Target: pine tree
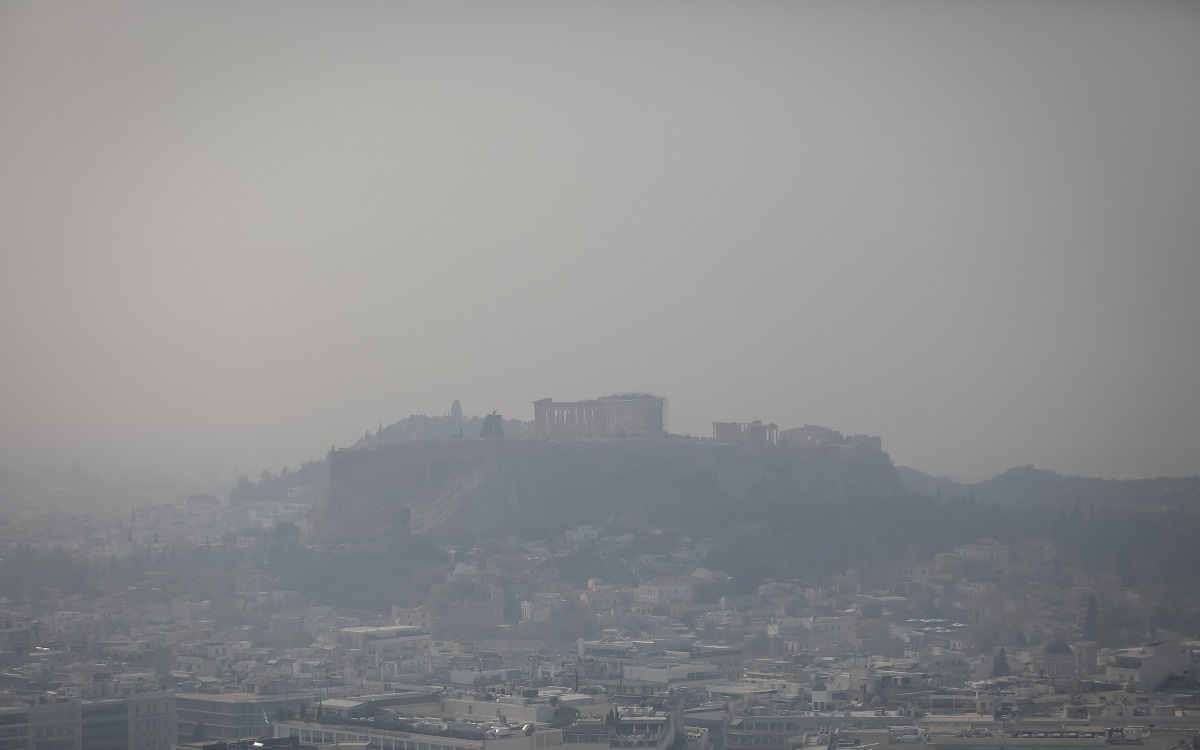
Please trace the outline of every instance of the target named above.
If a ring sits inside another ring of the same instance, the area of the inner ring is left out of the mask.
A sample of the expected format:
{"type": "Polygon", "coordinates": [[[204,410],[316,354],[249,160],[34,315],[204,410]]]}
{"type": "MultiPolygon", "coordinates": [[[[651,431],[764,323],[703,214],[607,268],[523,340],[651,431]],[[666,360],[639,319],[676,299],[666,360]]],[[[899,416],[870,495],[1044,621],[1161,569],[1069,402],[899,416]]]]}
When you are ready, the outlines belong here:
{"type": "Polygon", "coordinates": [[[1084,624],[1082,630],[1082,638],[1089,641],[1096,640],[1098,632],[1098,607],[1096,598],[1094,594],[1089,594],[1087,604],[1084,624]]]}
{"type": "Polygon", "coordinates": [[[1132,583],[1132,569],[1130,559],[1129,548],[1126,546],[1117,551],[1116,570],[1118,574],[1126,584],[1132,583]]]}
{"type": "Polygon", "coordinates": [[[1010,675],[1010,668],[1008,664],[1005,650],[1002,646],[994,659],[991,674],[994,677],[1003,677],[1010,675]]]}
{"type": "Polygon", "coordinates": [[[490,414],[485,416],[480,438],[495,438],[504,437],[503,426],[503,418],[496,410],[490,414]]]}

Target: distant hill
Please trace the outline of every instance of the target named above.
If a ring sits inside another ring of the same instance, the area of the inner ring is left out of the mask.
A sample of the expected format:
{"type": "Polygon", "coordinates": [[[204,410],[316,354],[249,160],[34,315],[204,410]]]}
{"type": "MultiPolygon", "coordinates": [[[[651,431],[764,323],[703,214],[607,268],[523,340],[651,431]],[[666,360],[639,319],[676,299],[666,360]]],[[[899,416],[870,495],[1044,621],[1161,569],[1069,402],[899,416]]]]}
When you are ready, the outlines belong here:
{"type": "MultiPolygon", "coordinates": [[[[1200,477],[1123,481],[1064,476],[1029,466],[1015,468],[983,482],[963,483],[892,465],[887,453],[867,446],[804,445],[754,446],[671,439],[561,440],[479,439],[483,419],[411,416],[292,472],[245,483],[246,497],[279,494],[298,483],[320,491],[307,523],[306,541],[314,545],[313,565],[298,580],[338,580],[321,588],[329,596],[350,590],[346,581],[362,579],[362,566],[340,569],[337,560],[379,561],[371,555],[401,555],[409,566],[427,564],[439,544],[498,542],[506,538],[562,540],[564,531],[582,523],[603,526],[608,533],[640,540],[612,561],[624,564],[646,545],[657,554],[670,554],[686,542],[702,541],[707,550],[704,566],[729,572],[731,593],[753,593],[765,579],[788,580],[902,559],[924,559],[982,537],[996,538],[1014,550],[1014,575],[1033,575],[1019,566],[1025,543],[1039,538],[1053,545],[1056,567],[1116,572],[1127,585],[1156,581],[1191,597],[1197,585],[1192,577],[1177,575],[1200,565],[1200,477]]],[[[1190,608],[1163,614],[1155,621],[1165,627],[1192,623],[1190,608]]],[[[505,435],[530,434],[530,424],[505,421],[505,435]]],[[[419,601],[425,590],[418,586],[412,594],[419,601]]]]}
{"type": "Polygon", "coordinates": [[[988,480],[967,484],[940,477],[934,477],[908,467],[896,468],[906,491],[911,494],[932,497],[955,498],[972,497],[982,502],[994,503],[1003,507],[1018,507],[1056,509],[1080,503],[1090,508],[1178,509],[1200,511],[1200,477],[1164,478],[1129,480],[1110,480],[1088,477],[1064,476],[1055,472],[1028,465],[1010,469],[988,480]]]}
{"type": "Polygon", "coordinates": [[[954,497],[966,497],[968,490],[968,486],[948,478],[932,476],[913,468],[901,466],[896,466],[897,470],[906,491],[912,494],[930,497],[942,496],[947,498],[954,497]]]}
{"type": "Polygon", "coordinates": [[[1085,505],[1100,508],[1134,508],[1145,510],[1173,508],[1180,509],[1200,510],[1200,477],[1164,478],[1129,480],[1110,480],[1086,477],[1065,476],[1028,465],[1011,469],[991,479],[970,486],[978,498],[1006,505],[1023,504],[1041,507],[1064,507],[1078,500],[1085,505]]]}

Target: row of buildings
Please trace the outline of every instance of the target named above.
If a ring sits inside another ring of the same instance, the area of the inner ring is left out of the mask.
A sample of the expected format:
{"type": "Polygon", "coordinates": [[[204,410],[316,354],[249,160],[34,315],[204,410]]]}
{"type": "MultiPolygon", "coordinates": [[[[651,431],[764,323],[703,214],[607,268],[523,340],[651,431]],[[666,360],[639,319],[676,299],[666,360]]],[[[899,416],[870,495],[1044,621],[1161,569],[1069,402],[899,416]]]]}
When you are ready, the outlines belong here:
{"type": "Polygon", "coordinates": [[[172,692],[131,693],[128,697],[86,700],[55,694],[32,696],[25,700],[10,701],[13,705],[0,707],[0,750],[159,750],[170,747],[178,741],[175,697],[172,692]]]}

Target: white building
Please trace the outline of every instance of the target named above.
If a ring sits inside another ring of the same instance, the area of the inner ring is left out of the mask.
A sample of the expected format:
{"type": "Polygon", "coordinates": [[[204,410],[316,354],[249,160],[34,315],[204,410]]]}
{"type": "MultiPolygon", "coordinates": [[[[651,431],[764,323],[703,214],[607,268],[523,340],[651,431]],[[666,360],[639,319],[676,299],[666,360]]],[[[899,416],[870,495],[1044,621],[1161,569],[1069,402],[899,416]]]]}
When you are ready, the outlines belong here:
{"type": "Polygon", "coordinates": [[[585,524],[581,524],[570,530],[565,533],[566,538],[570,541],[578,542],[585,541],[596,541],[604,532],[606,528],[585,524]]]}
{"type": "Polygon", "coordinates": [[[1008,567],[1010,555],[1008,546],[1001,544],[997,539],[983,538],[976,542],[954,548],[953,554],[956,558],[980,562],[997,567],[1008,567]]]}
{"type": "Polygon", "coordinates": [[[338,636],[342,645],[356,654],[356,666],[378,666],[395,663],[401,673],[412,674],[427,672],[429,668],[432,640],[430,633],[422,628],[398,625],[382,626],[364,626],[340,628],[338,636]]]}
{"type": "Polygon", "coordinates": [[[1179,642],[1154,642],[1139,647],[1119,650],[1115,651],[1106,667],[1106,680],[1113,683],[1122,684],[1132,683],[1136,687],[1143,690],[1152,690],[1158,688],[1171,676],[1181,676],[1188,675],[1191,665],[1191,653],[1179,642]]]}
{"type": "Polygon", "coordinates": [[[81,702],[73,699],[39,697],[37,702],[29,707],[28,711],[30,750],[82,750],[82,717],[81,702]]]}
{"type": "Polygon", "coordinates": [[[692,602],[692,583],[686,579],[675,577],[654,579],[639,586],[635,596],[635,600],[656,605],[664,605],[679,601],[689,604],[692,602]]]}
{"type": "Polygon", "coordinates": [[[676,662],[660,662],[644,664],[623,664],[621,684],[616,687],[617,692],[629,695],[641,695],[646,696],[669,691],[673,688],[686,687],[695,687],[725,682],[728,678],[714,665],[701,662],[680,663],[676,662]]]}
{"type": "Polygon", "coordinates": [[[131,693],[128,697],[128,724],[129,750],[167,750],[173,746],[177,739],[176,707],[174,692],[131,693]]]}

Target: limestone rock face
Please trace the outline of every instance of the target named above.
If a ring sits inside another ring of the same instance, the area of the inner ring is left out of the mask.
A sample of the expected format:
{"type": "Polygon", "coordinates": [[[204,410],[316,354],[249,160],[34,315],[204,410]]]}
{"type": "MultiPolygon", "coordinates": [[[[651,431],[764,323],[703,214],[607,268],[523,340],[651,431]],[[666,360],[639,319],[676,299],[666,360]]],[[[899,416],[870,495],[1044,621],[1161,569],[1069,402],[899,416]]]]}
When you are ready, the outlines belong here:
{"type": "Polygon", "coordinates": [[[743,512],[792,503],[824,504],[842,499],[888,500],[903,495],[902,483],[887,454],[878,450],[829,447],[749,446],[666,440],[557,441],[548,440],[496,439],[473,441],[427,441],[331,452],[329,490],[316,506],[309,524],[309,540],[318,543],[365,541],[387,537],[405,528],[447,542],[510,535],[528,539],[551,535],[581,523],[602,523],[634,513],[643,515],[647,523],[667,525],[684,517],[721,524],[743,512]]]}

